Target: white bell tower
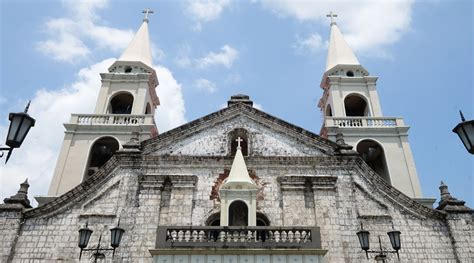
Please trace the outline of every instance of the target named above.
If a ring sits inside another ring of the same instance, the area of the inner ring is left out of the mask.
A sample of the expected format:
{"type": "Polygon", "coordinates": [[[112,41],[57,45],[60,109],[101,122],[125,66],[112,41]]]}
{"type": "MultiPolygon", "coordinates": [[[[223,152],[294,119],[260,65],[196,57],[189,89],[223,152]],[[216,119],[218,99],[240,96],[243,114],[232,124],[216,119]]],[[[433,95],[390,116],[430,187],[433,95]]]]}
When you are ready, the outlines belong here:
{"type": "Polygon", "coordinates": [[[154,12],[147,8],[142,24],[131,42],[119,59],[110,66],[107,73],[101,73],[102,84],[97,101],[94,114],[72,114],[70,121],[64,125],[66,129],[65,136],[48,194],[52,196],[58,196],[72,189],[98,170],[111,156],[133,137],[137,137],[141,140],[156,136],[158,132],[154,120],[155,108],[160,104],[155,89],[158,85],[157,75],[153,67],[148,28],[148,14],[154,12]]]}
{"type": "Polygon", "coordinates": [[[334,19],[336,15],[331,12],[328,16],[331,20],[330,35],[326,69],[321,82],[321,87],[324,91],[318,105],[324,116],[324,121],[321,131],[322,136],[335,141],[337,133],[342,133],[346,143],[354,147],[353,149],[360,153],[363,159],[386,181],[407,195],[413,198],[421,198],[421,192],[415,166],[408,139],[408,126],[404,124],[403,119],[399,117],[387,117],[383,116],[376,85],[377,76],[370,76],[368,71],[362,66],[344,39],[334,19]]]}

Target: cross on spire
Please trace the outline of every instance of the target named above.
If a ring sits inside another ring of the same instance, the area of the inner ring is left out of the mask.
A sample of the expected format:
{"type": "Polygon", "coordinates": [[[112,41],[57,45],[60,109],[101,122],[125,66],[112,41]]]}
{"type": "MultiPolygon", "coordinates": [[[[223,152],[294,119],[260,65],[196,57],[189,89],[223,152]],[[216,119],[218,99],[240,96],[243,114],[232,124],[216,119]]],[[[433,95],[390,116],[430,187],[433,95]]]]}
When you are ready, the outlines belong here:
{"type": "Polygon", "coordinates": [[[326,16],[330,18],[331,23],[330,25],[336,24],[335,19],[335,17],[339,16],[331,11],[330,12],[330,13],[326,15],[326,16]]]}
{"type": "Polygon", "coordinates": [[[237,149],[241,150],[241,146],[240,143],[244,141],[241,137],[239,137],[236,139],[238,146],[237,144],[237,149]]]}
{"type": "Polygon", "coordinates": [[[154,11],[149,8],[147,8],[141,12],[145,14],[143,21],[145,22],[148,22],[149,21],[148,16],[150,14],[154,13],[154,11]]]}

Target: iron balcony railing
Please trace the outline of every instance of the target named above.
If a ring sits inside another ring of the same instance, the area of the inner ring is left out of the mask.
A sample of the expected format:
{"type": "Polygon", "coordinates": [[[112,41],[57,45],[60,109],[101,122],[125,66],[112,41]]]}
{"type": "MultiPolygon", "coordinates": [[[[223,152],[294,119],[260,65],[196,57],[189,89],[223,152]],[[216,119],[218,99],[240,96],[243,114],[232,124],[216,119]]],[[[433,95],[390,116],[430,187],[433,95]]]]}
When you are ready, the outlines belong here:
{"type": "Polygon", "coordinates": [[[288,249],[293,248],[297,249],[302,248],[306,248],[321,249],[320,231],[318,227],[233,227],[211,226],[197,227],[199,226],[159,226],[157,232],[156,249],[177,248],[270,248],[283,248],[288,249]]]}

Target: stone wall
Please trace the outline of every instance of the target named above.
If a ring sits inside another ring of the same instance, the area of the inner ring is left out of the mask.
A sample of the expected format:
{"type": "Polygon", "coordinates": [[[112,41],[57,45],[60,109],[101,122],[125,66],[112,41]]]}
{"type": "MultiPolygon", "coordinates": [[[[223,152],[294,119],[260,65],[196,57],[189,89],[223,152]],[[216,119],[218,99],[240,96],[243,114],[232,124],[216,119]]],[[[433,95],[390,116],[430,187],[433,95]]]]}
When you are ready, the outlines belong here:
{"type": "MultiPolygon", "coordinates": [[[[155,247],[157,225],[203,225],[211,215],[218,211],[220,201],[210,198],[212,189],[218,176],[231,167],[232,157],[178,156],[146,156],[121,154],[109,161],[106,167],[72,191],[44,206],[23,212],[24,222],[20,216],[1,212],[2,235],[7,236],[1,243],[2,259],[7,258],[13,241],[12,236],[19,225],[19,235],[12,253],[13,262],[29,262],[33,259],[40,263],[55,260],[70,262],[79,258],[78,229],[88,223],[93,232],[89,246],[97,245],[99,233],[103,233],[102,244],[108,245],[110,241],[110,229],[118,224],[126,230],[121,245],[116,252],[116,260],[128,262],[152,262],[152,257],[149,250],[155,247]]],[[[272,226],[319,226],[321,230],[322,247],[329,250],[325,257],[326,262],[366,262],[365,253],[360,249],[356,234],[362,221],[366,230],[370,231],[372,248],[376,248],[377,236],[381,235],[383,246],[391,248],[386,232],[392,230],[392,225],[402,233],[402,246],[400,257],[403,262],[466,262],[472,257],[473,227],[472,213],[455,214],[437,211],[422,206],[388,185],[374,173],[357,157],[251,157],[246,159],[248,168],[262,181],[263,193],[257,208],[268,217],[272,226]]]]}

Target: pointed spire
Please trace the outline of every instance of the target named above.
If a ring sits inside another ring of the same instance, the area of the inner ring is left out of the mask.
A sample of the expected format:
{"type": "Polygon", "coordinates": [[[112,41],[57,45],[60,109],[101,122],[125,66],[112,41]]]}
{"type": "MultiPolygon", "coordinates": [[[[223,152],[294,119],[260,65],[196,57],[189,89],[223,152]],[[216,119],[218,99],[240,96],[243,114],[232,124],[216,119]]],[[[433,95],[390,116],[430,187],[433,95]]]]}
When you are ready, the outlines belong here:
{"type": "Polygon", "coordinates": [[[243,140],[239,137],[236,141],[238,142],[238,146],[236,152],[230,172],[229,176],[223,184],[222,188],[234,188],[234,186],[240,186],[243,188],[257,188],[254,182],[251,178],[248,172],[246,164],[241,150],[240,143],[243,140]]]}
{"type": "Polygon", "coordinates": [[[331,20],[331,24],[329,44],[327,60],[326,65],[326,72],[337,65],[360,65],[359,61],[347,43],[344,39],[342,34],[335,21],[334,17],[338,16],[332,12],[327,15],[331,20]]]}
{"type": "Polygon", "coordinates": [[[145,64],[150,67],[152,67],[152,60],[150,40],[149,36],[148,23],[149,19],[147,15],[154,12],[147,8],[144,12],[145,13],[145,17],[141,26],[128,46],[118,60],[118,61],[135,62],[141,62],[145,64]]]}

